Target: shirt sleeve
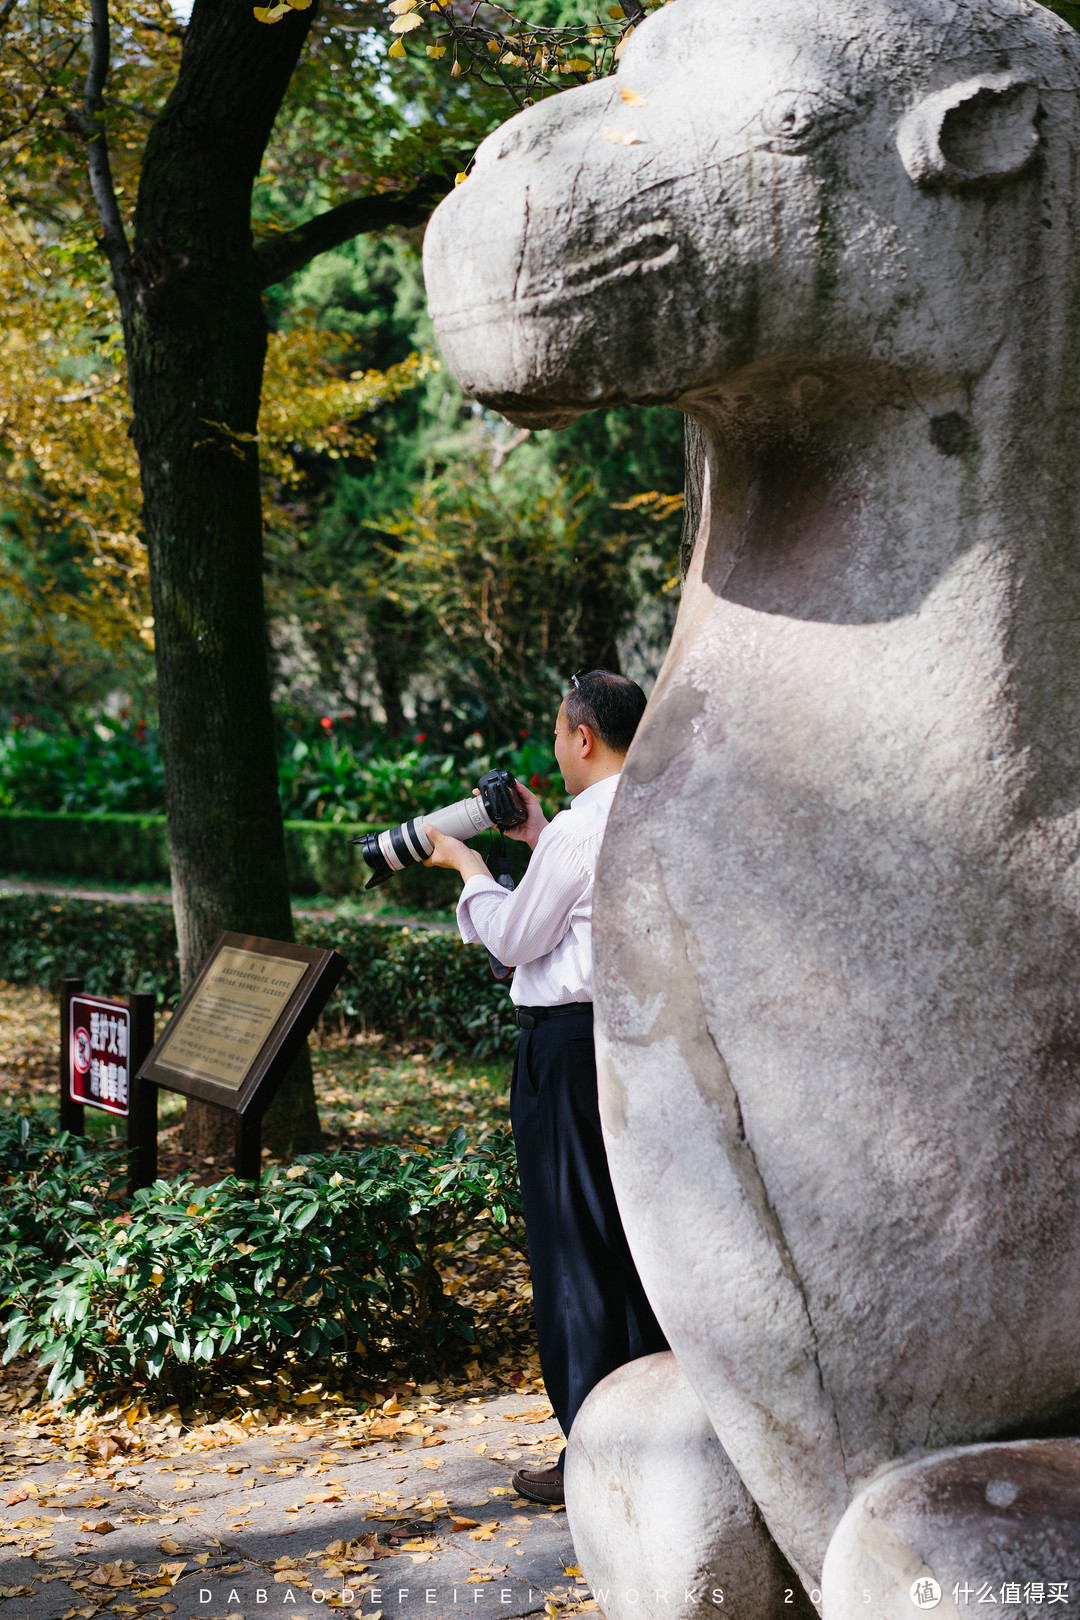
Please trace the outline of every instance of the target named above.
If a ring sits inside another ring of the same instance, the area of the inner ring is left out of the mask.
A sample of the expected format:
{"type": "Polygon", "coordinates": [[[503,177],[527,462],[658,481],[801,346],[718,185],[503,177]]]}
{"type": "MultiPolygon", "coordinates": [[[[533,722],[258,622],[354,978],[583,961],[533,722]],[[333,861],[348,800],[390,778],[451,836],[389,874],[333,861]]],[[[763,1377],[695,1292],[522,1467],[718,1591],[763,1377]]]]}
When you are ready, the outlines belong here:
{"type": "Polygon", "coordinates": [[[481,943],[505,966],[516,967],[548,955],[568,932],[574,911],[589,897],[593,877],[577,849],[558,838],[545,840],[542,833],[521,884],[512,892],[502,888],[494,879],[480,875],[468,878],[456,909],[459,928],[464,943],[481,943]]]}

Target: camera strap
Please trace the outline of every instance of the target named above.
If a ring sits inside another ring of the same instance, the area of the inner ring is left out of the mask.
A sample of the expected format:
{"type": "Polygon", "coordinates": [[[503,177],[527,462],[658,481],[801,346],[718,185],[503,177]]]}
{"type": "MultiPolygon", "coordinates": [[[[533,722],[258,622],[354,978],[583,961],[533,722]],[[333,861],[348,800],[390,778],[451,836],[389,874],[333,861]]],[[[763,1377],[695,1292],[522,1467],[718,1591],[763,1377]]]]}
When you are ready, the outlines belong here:
{"type": "MultiPolygon", "coordinates": [[[[499,885],[510,892],[516,887],[510,872],[510,862],[506,849],[505,838],[500,829],[498,872],[492,874],[499,885]]],[[[503,964],[490,952],[488,952],[489,965],[494,978],[500,982],[504,982],[510,978],[514,969],[503,964]]],[[[490,852],[487,866],[491,869],[490,852]]]]}

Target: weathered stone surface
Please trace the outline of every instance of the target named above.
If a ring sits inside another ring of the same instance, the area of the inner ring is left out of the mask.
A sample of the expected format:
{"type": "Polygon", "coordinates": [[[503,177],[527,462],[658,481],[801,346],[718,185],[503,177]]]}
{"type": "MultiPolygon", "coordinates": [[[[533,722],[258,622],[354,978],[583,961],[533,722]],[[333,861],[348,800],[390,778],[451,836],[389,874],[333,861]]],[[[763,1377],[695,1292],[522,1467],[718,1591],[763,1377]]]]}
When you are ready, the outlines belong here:
{"type": "Polygon", "coordinates": [[[580,1567],[607,1620],[639,1620],[642,1612],[662,1612],[672,1620],[715,1620],[717,1613],[731,1613],[743,1620],[775,1620],[781,1613],[795,1620],[814,1615],[795,1577],[783,1559],[672,1353],[644,1357],[617,1370],[592,1391],[575,1421],[566,1452],[566,1510],[580,1567]]]}
{"type": "Polygon", "coordinates": [[[1076,964],[1080,957],[1080,570],[1077,552],[1080,397],[1080,40],[1048,12],[1023,0],[676,0],[633,33],[616,76],[551,99],[512,120],[483,146],[473,174],[435,213],[425,248],[430,301],[443,351],[467,388],[520,423],[554,426],[593,406],[624,400],[671,402],[701,425],[706,462],[700,527],[674,640],[616,798],[598,878],[595,939],[603,1121],[627,1232],[660,1321],[740,1476],[808,1587],[852,1494],[881,1464],[916,1452],[1062,1424],[1080,1386],[1080,1075],[1076,964]]]}
{"type": "Polygon", "coordinates": [[[948,1617],[990,1603],[1000,1620],[1041,1620],[1050,1607],[1073,1606],[1080,1595],[1080,1440],[1051,1440],[959,1447],[890,1467],[855,1496],[830,1543],[823,1572],[824,1620],[909,1620],[917,1610],[911,1590],[932,1582],[941,1590],[940,1602],[933,1604],[934,1590],[923,1592],[923,1606],[948,1617]]]}

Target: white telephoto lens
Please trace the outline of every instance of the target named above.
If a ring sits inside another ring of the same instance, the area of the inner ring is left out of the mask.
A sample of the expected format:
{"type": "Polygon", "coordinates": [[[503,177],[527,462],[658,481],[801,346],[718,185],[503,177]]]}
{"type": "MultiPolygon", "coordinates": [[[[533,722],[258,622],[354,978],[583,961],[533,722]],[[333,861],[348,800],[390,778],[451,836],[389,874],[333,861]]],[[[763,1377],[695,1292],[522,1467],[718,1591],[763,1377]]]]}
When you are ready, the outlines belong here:
{"type": "Polygon", "coordinates": [[[490,828],[493,824],[484,807],[482,800],[477,796],[471,796],[438,810],[427,816],[416,818],[421,831],[425,824],[430,824],[442,833],[465,841],[490,828]]]}

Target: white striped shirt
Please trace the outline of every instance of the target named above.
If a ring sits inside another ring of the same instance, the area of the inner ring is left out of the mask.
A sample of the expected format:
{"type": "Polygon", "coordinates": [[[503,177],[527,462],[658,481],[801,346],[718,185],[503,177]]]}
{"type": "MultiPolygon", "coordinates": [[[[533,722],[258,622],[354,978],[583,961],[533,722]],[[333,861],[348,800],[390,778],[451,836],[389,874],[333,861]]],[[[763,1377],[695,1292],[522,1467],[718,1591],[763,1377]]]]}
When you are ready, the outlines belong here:
{"type": "Polygon", "coordinates": [[[597,860],[618,780],[617,773],[585,789],[541,831],[522,882],[514,891],[504,890],[491,876],[475,875],[466,880],[456,912],[462,941],[482,944],[505,965],[515,967],[510,999],[519,1006],[546,1006],[592,1000],[592,897],[597,860]]]}

